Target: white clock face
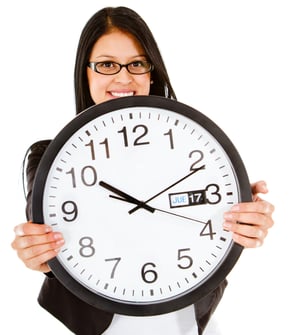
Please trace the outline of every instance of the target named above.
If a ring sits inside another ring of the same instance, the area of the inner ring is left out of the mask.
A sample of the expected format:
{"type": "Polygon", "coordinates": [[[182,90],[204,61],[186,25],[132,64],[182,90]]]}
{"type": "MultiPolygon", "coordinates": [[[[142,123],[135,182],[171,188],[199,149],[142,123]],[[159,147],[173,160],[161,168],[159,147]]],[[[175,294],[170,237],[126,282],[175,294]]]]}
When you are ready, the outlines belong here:
{"type": "Polygon", "coordinates": [[[43,210],[44,222],[63,234],[66,242],[57,259],[67,273],[84,287],[96,295],[118,303],[137,305],[153,304],[170,301],[191,292],[211,278],[220,266],[234,245],[230,233],[222,229],[223,213],[240,200],[240,191],[235,171],[228,156],[219,142],[197,122],[179,113],[162,108],[137,106],[115,110],[99,116],[80,126],[65,142],[54,159],[45,182],[43,194],[43,210]]]}

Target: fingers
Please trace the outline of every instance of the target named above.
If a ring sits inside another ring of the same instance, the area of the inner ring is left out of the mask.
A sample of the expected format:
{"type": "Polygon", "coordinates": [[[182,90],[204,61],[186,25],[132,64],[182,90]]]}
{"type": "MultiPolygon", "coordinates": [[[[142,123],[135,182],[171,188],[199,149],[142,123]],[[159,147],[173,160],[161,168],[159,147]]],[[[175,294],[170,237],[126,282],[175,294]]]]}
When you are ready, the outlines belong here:
{"type": "Polygon", "coordinates": [[[58,232],[53,232],[51,228],[44,224],[35,224],[31,222],[27,222],[16,226],[14,229],[16,235],[15,238],[11,244],[12,248],[17,251],[18,256],[28,268],[39,271],[46,272],[50,271],[47,261],[56,256],[64,242],[62,234],[58,232]]]}
{"type": "MultiPolygon", "coordinates": [[[[241,222],[251,223],[253,222],[249,222],[249,219],[245,216],[247,215],[251,215],[258,214],[260,219],[263,216],[267,217],[265,218],[270,218],[274,211],[274,206],[270,203],[267,201],[261,199],[260,201],[254,202],[249,202],[241,203],[234,205],[231,209],[229,213],[230,213],[235,217],[237,217],[242,218],[238,215],[246,215],[244,216],[243,216],[241,222]]],[[[265,221],[261,222],[262,221],[257,222],[257,220],[254,221],[263,225],[265,221]]]]}
{"type": "Polygon", "coordinates": [[[25,265],[30,269],[44,272],[48,272],[51,270],[50,269],[47,263],[52,258],[56,257],[59,251],[59,247],[64,243],[62,242],[56,242],[56,243],[39,246],[36,248],[32,247],[32,248],[25,249],[24,251],[20,253],[18,251],[19,258],[21,258],[25,265]]]}
{"type": "Polygon", "coordinates": [[[61,233],[55,232],[39,235],[28,235],[21,237],[15,239],[13,243],[13,248],[18,251],[21,250],[22,252],[23,258],[28,259],[39,255],[48,250],[57,249],[62,244],[63,240],[61,233]]]}
{"type": "Polygon", "coordinates": [[[231,211],[224,214],[224,219],[223,228],[232,232],[232,237],[235,242],[240,244],[245,247],[250,248],[258,247],[262,245],[265,239],[268,234],[268,230],[273,226],[274,222],[272,218],[272,214],[274,210],[274,206],[268,202],[261,199],[260,201],[248,203],[241,203],[232,207],[231,211]]]}
{"type": "Polygon", "coordinates": [[[15,226],[14,231],[17,236],[31,235],[38,234],[44,234],[52,231],[51,227],[45,224],[38,224],[30,222],[25,222],[27,223],[18,224],[20,225],[15,226]]]}
{"type": "Polygon", "coordinates": [[[255,248],[259,247],[263,244],[264,240],[267,235],[268,231],[262,230],[257,228],[250,225],[242,224],[240,224],[236,222],[224,222],[224,226],[223,224],[224,229],[228,230],[232,232],[232,237],[235,242],[247,248],[255,248]]]}
{"type": "Polygon", "coordinates": [[[14,228],[14,233],[15,231],[16,236],[24,236],[25,232],[24,234],[23,228],[23,224],[21,224],[19,225],[14,228]]]}
{"type": "Polygon", "coordinates": [[[262,194],[266,194],[269,192],[267,186],[266,182],[264,181],[259,181],[252,184],[251,183],[252,199],[254,202],[261,201],[263,200],[259,197],[260,192],[262,194]]]}

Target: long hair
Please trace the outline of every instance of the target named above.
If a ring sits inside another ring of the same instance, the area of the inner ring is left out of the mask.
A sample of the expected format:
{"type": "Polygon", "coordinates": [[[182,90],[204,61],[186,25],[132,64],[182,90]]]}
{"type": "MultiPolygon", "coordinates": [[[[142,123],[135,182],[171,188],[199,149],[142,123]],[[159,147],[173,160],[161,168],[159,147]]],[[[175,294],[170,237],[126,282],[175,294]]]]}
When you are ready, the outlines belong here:
{"type": "Polygon", "coordinates": [[[90,95],[87,76],[87,66],[92,49],[97,40],[103,35],[115,28],[133,35],[139,43],[145,52],[147,59],[155,66],[151,76],[153,83],[150,88],[150,95],[157,95],[169,98],[176,99],[176,96],[171,84],[165,65],[158,47],[153,35],[146,23],[136,12],[126,7],[106,7],[95,13],[86,24],[81,34],[77,50],[74,75],[76,114],[95,104],[90,95]]]}

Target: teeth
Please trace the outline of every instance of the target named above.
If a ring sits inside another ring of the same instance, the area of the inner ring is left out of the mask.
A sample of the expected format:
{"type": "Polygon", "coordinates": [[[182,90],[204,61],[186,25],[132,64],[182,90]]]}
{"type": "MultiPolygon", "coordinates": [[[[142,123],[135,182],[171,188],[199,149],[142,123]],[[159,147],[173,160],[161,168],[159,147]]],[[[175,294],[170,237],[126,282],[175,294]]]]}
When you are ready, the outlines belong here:
{"type": "Polygon", "coordinates": [[[118,97],[122,97],[133,96],[134,94],[134,92],[111,92],[112,95],[118,97]]]}

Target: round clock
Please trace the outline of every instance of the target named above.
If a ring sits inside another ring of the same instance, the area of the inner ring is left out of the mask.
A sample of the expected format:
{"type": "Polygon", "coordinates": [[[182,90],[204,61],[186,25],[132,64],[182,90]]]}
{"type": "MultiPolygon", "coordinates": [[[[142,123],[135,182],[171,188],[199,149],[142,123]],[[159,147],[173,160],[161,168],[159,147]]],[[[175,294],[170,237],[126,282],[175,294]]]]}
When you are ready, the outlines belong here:
{"type": "Polygon", "coordinates": [[[184,104],[170,99],[153,96],[137,96],[112,100],[89,108],[77,116],[59,132],[47,149],[39,165],[34,184],[32,202],[33,222],[50,224],[54,231],[60,231],[65,239],[65,244],[57,257],[49,261],[50,268],[63,285],[81,299],[90,304],[104,310],[121,314],[141,316],[168,313],[190,305],[216,288],[232,269],[242,252],[242,247],[234,243],[229,232],[222,228],[223,213],[236,203],[251,200],[251,189],[244,165],[235,147],[226,135],[214,122],[198,111],[184,104]]]}

